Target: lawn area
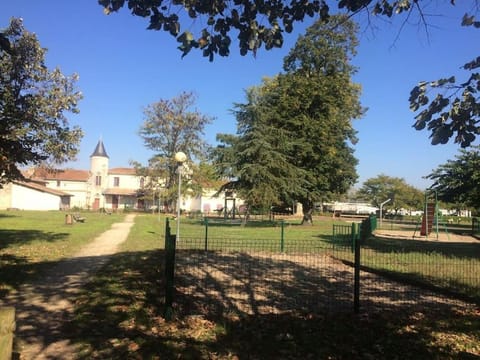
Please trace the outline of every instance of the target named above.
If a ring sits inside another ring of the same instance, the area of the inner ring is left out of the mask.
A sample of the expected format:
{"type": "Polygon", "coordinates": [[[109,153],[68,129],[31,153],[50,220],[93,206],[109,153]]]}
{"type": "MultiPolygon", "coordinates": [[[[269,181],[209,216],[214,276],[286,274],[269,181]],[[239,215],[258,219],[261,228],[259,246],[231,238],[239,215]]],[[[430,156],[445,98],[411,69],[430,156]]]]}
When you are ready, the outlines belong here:
{"type": "MultiPolygon", "coordinates": [[[[254,316],[242,314],[226,313],[220,318],[215,318],[206,313],[185,314],[177,313],[172,321],[167,322],[163,319],[164,263],[163,240],[164,219],[149,215],[137,216],[128,240],[122,245],[122,251],[116,255],[88,285],[77,301],[76,318],[69,326],[68,330],[76,341],[82,344],[83,351],[77,356],[81,359],[342,359],[472,359],[480,357],[480,314],[478,310],[461,310],[457,308],[427,309],[399,312],[365,313],[355,315],[351,313],[299,314],[277,314],[254,316]]],[[[257,239],[269,235],[272,241],[277,241],[281,229],[256,227],[213,227],[209,229],[209,236],[215,232],[235,239],[241,236],[257,239]]],[[[292,226],[287,230],[286,241],[294,234],[299,241],[317,240],[327,243],[330,239],[332,222],[328,220],[326,224],[309,227],[292,226]]],[[[182,223],[181,238],[201,236],[205,229],[193,221],[182,223]]]]}
{"type": "Polygon", "coordinates": [[[36,276],[48,267],[52,266],[61,259],[68,257],[80,249],[82,245],[92,240],[98,235],[110,228],[113,223],[123,220],[124,215],[117,214],[107,215],[91,212],[81,213],[86,219],[85,223],[75,223],[69,226],[65,222],[65,212],[57,211],[0,211],[0,267],[1,271],[0,284],[0,297],[5,295],[20,284],[36,276]]]}

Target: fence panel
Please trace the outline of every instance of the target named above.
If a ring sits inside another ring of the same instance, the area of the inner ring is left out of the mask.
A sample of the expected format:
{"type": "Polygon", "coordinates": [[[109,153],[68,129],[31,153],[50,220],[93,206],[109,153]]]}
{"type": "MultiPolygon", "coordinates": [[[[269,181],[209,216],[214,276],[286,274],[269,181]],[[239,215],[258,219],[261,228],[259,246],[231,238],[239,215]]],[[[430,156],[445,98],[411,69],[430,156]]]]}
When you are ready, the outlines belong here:
{"type": "Polygon", "coordinates": [[[250,242],[247,247],[244,240],[209,239],[209,251],[203,250],[204,240],[183,238],[177,246],[176,267],[176,300],[192,312],[208,309],[208,313],[220,315],[229,312],[249,314],[309,313],[329,311],[353,311],[353,268],[345,264],[335,256],[339,251],[346,253],[343,257],[353,257],[350,250],[333,250],[331,245],[326,246],[322,241],[305,241],[295,244],[285,241],[285,252],[279,251],[277,242],[261,241],[250,242]]]}
{"type": "Polygon", "coordinates": [[[176,245],[175,268],[175,303],[179,313],[221,315],[228,313],[259,314],[299,313],[306,314],[332,312],[403,310],[441,308],[445,306],[469,306],[474,303],[480,304],[480,243],[461,244],[444,243],[437,241],[421,241],[410,239],[387,239],[370,235],[376,224],[370,217],[361,224],[334,226],[332,237],[298,241],[284,238],[282,230],[281,245],[277,240],[208,238],[208,248],[205,239],[183,237],[176,245]],[[351,246],[355,246],[356,251],[352,252],[351,246]]]}

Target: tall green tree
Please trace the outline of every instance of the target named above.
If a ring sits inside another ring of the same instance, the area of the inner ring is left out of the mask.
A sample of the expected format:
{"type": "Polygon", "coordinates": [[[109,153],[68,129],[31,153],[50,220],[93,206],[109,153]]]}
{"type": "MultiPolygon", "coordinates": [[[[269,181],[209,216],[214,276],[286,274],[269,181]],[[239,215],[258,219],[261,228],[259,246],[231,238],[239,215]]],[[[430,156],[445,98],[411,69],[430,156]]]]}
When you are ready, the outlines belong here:
{"type": "Polygon", "coordinates": [[[247,103],[235,105],[234,113],[237,119],[237,136],[226,134],[217,134],[217,140],[220,144],[212,153],[218,173],[223,177],[233,180],[224,184],[220,191],[235,190],[246,203],[249,208],[253,207],[268,208],[273,204],[279,203],[289,195],[289,189],[293,188],[298,181],[297,175],[299,171],[292,163],[290,154],[292,150],[292,143],[290,131],[277,126],[273,123],[279,114],[275,114],[276,109],[271,105],[277,105],[278,101],[271,98],[277,85],[276,80],[265,80],[263,86],[250,88],[246,93],[247,103]]]}
{"type": "MultiPolygon", "coordinates": [[[[427,0],[340,0],[329,2],[323,0],[289,1],[246,0],[230,1],[225,0],[205,1],[183,1],[179,2],[164,0],[155,1],[147,0],[97,0],[107,14],[115,12],[127,5],[133,15],[150,19],[148,29],[165,31],[177,38],[179,50],[185,55],[193,49],[198,49],[213,62],[214,55],[229,56],[232,42],[231,33],[235,34],[238,41],[239,50],[242,55],[256,52],[263,47],[267,50],[283,46],[283,34],[292,32],[295,25],[307,18],[317,17],[322,20],[326,20],[334,13],[346,13],[351,16],[364,13],[386,18],[400,18],[406,24],[423,24],[427,30],[433,27],[429,21],[434,21],[435,6],[442,6],[444,1],[433,3],[427,0]],[[196,33],[190,33],[194,23],[205,25],[197,28],[196,33]]],[[[471,145],[480,133],[479,119],[480,113],[480,103],[478,93],[480,86],[480,56],[475,59],[470,59],[462,67],[468,72],[465,80],[459,80],[454,76],[446,76],[442,79],[431,81],[422,81],[412,89],[409,100],[411,109],[416,112],[414,127],[418,130],[429,129],[432,144],[443,144],[452,139],[463,147],[471,145]]],[[[480,22],[474,18],[479,6],[478,0],[466,0],[473,12],[465,15],[459,25],[480,28],[480,22]]],[[[449,0],[453,10],[457,1],[449,0]]],[[[468,46],[476,46],[472,43],[468,46]]]]}
{"type": "MultiPolygon", "coordinates": [[[[139,133],[147,148],[154,151],[155,155],[150,160],[147,168],[139,169],[140,173],[148,174],[150,180],[161,182],[164,189],[164,199],[166,203],[171,205],[177,197],[177,165],[174,158],[177,152],[184,152],[188,159],[186,166],[185,179],[190,181],[193,175],[194,161],[204,159],[208,150],[208,146],[203,138],[205,126],[212,122],[213,118],[202,114],[197,110],[193,108],[197,97],[191,92],[183,92],[177,96],[169,100],[162,99],[146,107],[144,111],[144,121],[140,128],[139,133]]],[[[153,181],[149,186],[153,188],[159,185],[153,181]]],[[[188,186],[182,188],[187,191],[188,186]]]]}
{"type": "Polygon", "coordinates": [[[83,134],[78,126],[71,127],[66,116],[66,112],[78,113],[77,103],[81,98],[81,92],[76,89],[77,76],[65,76],[58,67],[50,71],[45,64],[46,50],[42,48],[35,34],[29,32],[25,29],[21,20],[13,18],[8,28],[3,31],[1,39],[8,41],[8,51],[0,51],[0,186],[13,180],[22,179],[21,167],[30,165],[43,164],[54,166],[69,160],[73,160],[78,152],[78,147],[83,134]]]}
{"type": "Polygon", "coordinates": [[[432,173],[427,176],[428,179],[433,180],[433,185],[428,189],[436,191],[439,199],[445,202],[450,203],[457,204],[457,207],[467,206],[475,209],[480,214],[480,146],[474,146],[469,149],[461,149],[454,160],[449,160],[444,164],[437,167],[432,173]]]}
{"type": "Polygon", "coordinates": [[[378,207],[383,203],[389,199],[391,200],[385,204],[384,208],[393,210],[396,214],[400,209],[413,210],[419,210],[423,209],[424,195],[422,191],[406,183],[406,181],[402,178],[388,176],[384,174],[381,174],[374,178],[371,178],[365,181],[357,192],[356,196],[364,200],[371,202],[374,206],[378,207]]]}
{"type": "Polygon", "coordinates": [[[354,23],[343,17],[332,17],[328,25],[323,22],[318,22],[308,29],[306,35],[299,38],[295,46],[284,60],[284,72],[273,79],[265,80],[261,86],[247,92],[247,104],[236,105],[237,136],[221,136],[222,147],[218,148],[217,158],[224,169],[230,170],[236,184],[253,199],[262,204],[284,201],[290,203],[294,200],[302,203],[305,222],[311,223],[314,203],[346,191],[357,179],[355,167],[357,163],[350,144],[357,140],[350,120],[360,117],[363,111],[359,103],[360,87],[350,80],[356,69],[349,64],[349,59],[354,55],[357,43],[354,23]]]}

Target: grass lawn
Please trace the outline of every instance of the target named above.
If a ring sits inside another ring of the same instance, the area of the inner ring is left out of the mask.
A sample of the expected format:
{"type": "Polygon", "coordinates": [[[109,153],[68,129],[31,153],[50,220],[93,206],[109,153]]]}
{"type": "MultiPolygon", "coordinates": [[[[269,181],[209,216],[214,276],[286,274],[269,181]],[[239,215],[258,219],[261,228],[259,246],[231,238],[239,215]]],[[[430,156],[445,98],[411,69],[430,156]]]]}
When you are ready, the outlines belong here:
{"type": "MultiPolygon", "coordinates": [[[[88,285],[77,301],[76,319],[67,329],[75,340],[84,345],[79,359],[314,359],[472,359],[480,357],[480,314],[478,310],[430,309],[400,313],[388,312],[356,315],[348,313],[306,315],[284,314],[253,316],[233,314],[225,314],[220,318],[213,318],[206,313],[192,314],[178,314],[170,323],[163,320],[163,258],[163,220],[151,215],[138,216],[128,239],[122,246],[122,252],[116,255],[88,285]]],[[[314,238],[328,240],[331,233],[331,221],[322,231],[322,225],[308,228],[290,226],[290,231],[298,231],[297,238],[303,233],[305,239],[314,238]]],[[[277,241],[279,229],[255,228],[226,228],[220,229],[226,233],[232,231],[232,238],[240,235],[233,233],[240,232],[247,237],[258,236],[260,231],[271,234],[272,241],[277,241]],[[244,233],[252,231],[249,236],[244,233]]],[[[194,223],[182,222],[181,237],[192,237],[202,233],[202,228],[194,223]]],[[[209,228],[212,232],[221,230],[209,228]]]]}
{"type": "Polygon", "coordinates": [[[69,226],[65,222],[65,212],[57,211],[0,211],[0,267],[1,271],[0,282],[0,298],[20,284],[36,276],[47,267],[52,266],[58,261],[75,253],[80,247],[111,227],[113,223],[122,220],[124,215],[117,214],[107,215],[91,212],[81,213],[86,219],[85,223],[75,223],[69,226]]]}

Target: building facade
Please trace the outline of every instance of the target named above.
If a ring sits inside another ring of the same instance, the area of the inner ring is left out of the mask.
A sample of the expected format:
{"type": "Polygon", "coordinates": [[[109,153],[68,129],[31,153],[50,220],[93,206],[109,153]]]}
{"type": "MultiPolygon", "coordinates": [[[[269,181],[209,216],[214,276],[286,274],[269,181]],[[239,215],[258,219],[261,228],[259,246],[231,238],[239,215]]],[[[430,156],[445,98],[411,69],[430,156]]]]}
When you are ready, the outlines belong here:
{"type": "MultiPolygon", "coordinates": [[[[10,183],[0,190],[0,209],[7,209],[11,208],[27,210],[61,210],[77,208],[79,209],[98,210],[104,209],[114,211],[127,209],[142,210],[148,210],[154,205],[153,201],[144,198],[142,190],[148,179],[138,176],[134,168],[109,168],[109,157],[101,139],[90,156],[90,170],[67,169],[51,171],[41,168],[36,168],[25,172],[26,181],[10,183]]],[[[215,190],[205,191],[204,195],[196,197],[182,197],[180,202],[182,211],[209,213],[216,213],[228,203],[223,196],[218,197],[214,196],[215,190]]]]}

